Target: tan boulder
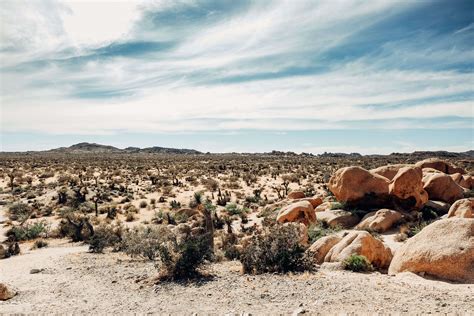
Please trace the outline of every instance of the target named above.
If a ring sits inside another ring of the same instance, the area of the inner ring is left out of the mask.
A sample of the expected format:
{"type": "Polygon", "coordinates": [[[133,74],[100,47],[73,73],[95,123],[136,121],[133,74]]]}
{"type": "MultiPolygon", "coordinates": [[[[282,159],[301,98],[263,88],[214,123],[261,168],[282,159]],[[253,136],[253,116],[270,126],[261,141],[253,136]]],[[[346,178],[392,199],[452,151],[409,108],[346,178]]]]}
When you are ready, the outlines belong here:
{"type": "Polygon", "coordinates": [[[393,164],[391,165],[387,165],[383,166],[373,169],[370,170],[371,173],[380,175],[390,180],[392,180],[401,168],[408,167],[412,165],[406,164],[393,164]]]}
{"type": "Polygon", "coordinates": [[[459,173],[454,173],[456,174],[451,174],[450,177],[453,178],[454,182],[460,186],[466,189],[471,190],[473,187],[473,182],[474,184],[473,177],[469,175],[463,175],[459,173]]]}
{"type": "Polygon", "coordinates": [[[307,251],[314,258],[314,262],[318,264],[322,264],[324,261],[324,259],[327,254],[332,247],[342,240],[342,237],[337,235],[328,235],[330,236],[325,236],[319,239],[312,244],[307,251]]]}
{"type": "Polygon", "coordinates": [[[315,208],[322,204],[323,202],[321,198],[319,197],[310,197],[301,199],[299,200],[303,201],[307,201],[311,203],[313,207],[314,208],[315,208]]]}
{"type": "Polygon", "coordinates": [[[369,233],[365,231],[351,231],[340,241],[329,250],[324,260],[326,262],[342,262],[349,257],[354,254],[365,256],[370,261],[374,267],[383,268],[388,267],[392,258],[392,253],[389,247],[387,246],[381,241],[375,238],[369,233]]]}
{"type": "Polygon", "coordinates": [[[467,199],[462,199],[455,202],[450,208],[448,212],[448,217],[474,218],[474,198],[465,198],[467,199]]]}
{"type": "Polygon", "coordinates": [[[416,163],[415,166],[422,168],[432,168],[440,171],[447,174],[451,174],[458,173],[464,174],[467,172],[463,169],[458,167],[453,166],[451,163],[445,161],[438,158],[430,158],[423,160],[416,163]]]}
{"type": "Polygon", "coordinates": [[[305,193],[301,191],[293,191],[288,194],[288,199],[301,199],[306,197],[305,193]]]}
{"type": "Polygon", "coordinates": [[[382,209],[375,212],[372,212],[366,215],[362,220],[356,227],[356,229],[366,229],[381,233],[386,231],[390,229],[395,223],[399,221],[402,217],[401,213],[393,210],[386,209],[382,209]]]}
{"type": "Polygon", "coordinates": [[[422,170],[417,167],[402,167],[393,178],[389,186],[389,193],[394,196],[395,196],[401,200],[406,200],[401,204],[408,204],[403,207],[405,208],[415,208],[420,209],[428,200],[428,196],[427,192],[423,189],[422,174],[422,170]]]}
{"type": "Polygon", "coordinates": [[[329,189],[335,196],[338,201],[343,202],[347,202],[351,204],[359,204],[367,206],[382,204],[385,203],[376,197],[384,199],[388,197],[390,180],[377,174],[373,174],[360,167],[352,166],[339,169],[335,173],[331,178],[328,184],[329,189]]]}
{"type": "Polygon", "coordinates": [[[442,279],[454,281],[471,283],[474,282],[474,219],[466,218],[450,218],[437,221],[427,226],[420,232],[410,239],[397,250],[391,263],[389,269],[389,274],[395,274],[407,271],[415,273],[422,273],[442,279]]]}
{"type": "Polygon", "coordinates": [[[336,210],[327,210],[323,212],[317,212],[316,215],[318,221],[327,223],[331,228],[337,227],[346,228],[350,228],[356,225],[360,220],[358,216],[348,211],[338,209],[336,210]]]}
{"type": "Polygon", "coordinates": [[[316,207],[315,208],[315,212],[321,212],[331,209],[331,206],[333,202],[332,202],[326,201],[328,202],[324,202],[316,207]]]}
{"type": "Polygon", "coordinates": [[[5,301],[10,299],[14,297],[17,293],[14,291],[8,288],[5,284],[1,283],[0,284],[0,301],[5,301]]]}
{"type": "Polygon", "coordinates": [[[281,223],[292,222],[298,222],[303,223],[306,225],[316,222],[316,218],[315,214],[314,209],[311,203],[307,201],[300,201],[291,204],[279,211],[277,217],[277,221],[281,223]]]}
{"type": "Polygon", "coordinates": [[[435,173],[430,175],[426,175],[423,179],[424,184],[424,188],[428,194],[430,200],[439,200],[447,202],[452,204],[457,200],[464,197],[463,191],[464,192],[463,188],[458,185],[454,181],[449,175],[441,173],[435,173]]]}

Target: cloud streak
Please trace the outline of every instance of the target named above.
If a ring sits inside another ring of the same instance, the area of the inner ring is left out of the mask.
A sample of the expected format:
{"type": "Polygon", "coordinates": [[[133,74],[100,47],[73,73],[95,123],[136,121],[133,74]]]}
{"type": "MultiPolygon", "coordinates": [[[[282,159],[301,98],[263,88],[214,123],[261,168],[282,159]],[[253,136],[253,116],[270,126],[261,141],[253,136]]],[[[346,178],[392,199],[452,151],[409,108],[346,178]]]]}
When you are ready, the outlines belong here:
{"type": "Polygon", "coordinates": [[[6,0],[1,7],[2,26],[0,36],[2,131],[59,134],[110,134],[122,132],[173,132],[253,130],[277,130],[368,129],[472,128],[474,92],[473,59],[474,28],[469,10],[474,9],[471,1],[402,2],[396,1],[191,1],[121,2],[117,5],[108,1],[85,4],[50,0],[42,2],[22,2],[6,0]]]}

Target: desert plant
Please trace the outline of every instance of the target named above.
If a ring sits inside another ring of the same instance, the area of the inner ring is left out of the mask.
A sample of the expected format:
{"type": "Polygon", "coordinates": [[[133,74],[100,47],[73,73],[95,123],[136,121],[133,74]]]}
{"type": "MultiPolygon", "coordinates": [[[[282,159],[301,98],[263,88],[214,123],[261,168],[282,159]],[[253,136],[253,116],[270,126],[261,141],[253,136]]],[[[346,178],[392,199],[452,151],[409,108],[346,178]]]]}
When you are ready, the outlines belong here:
{"type": "Polygon", "coordinates": [[[122,240],[123,228],[121,224],[111,225],[102,224],[94,227],[94,234],[86,241],[89,245],[89,251],[96,253],[102,253],[106,247],[116,247],[122,240]]]}
{"type": "Polygon", "coordinates": [[[313,264],[311,259],[305,253],[305,249],[300,243],[300,231],[298,225],[288,225],[274,224],[265,228],[263,233],[253,236],[249,243],[243,250],[240,256],[240,260],[242,264],[244,273],[259,274],[269,272],[276,272],[283,273],[292,271],[296,272],[309,270],[313,270],[313,264]]]}
{"type": "Polygon", "coordinates": [[[40,236],[49,232],[49,225],[44,221],[39,221],[41,222],[36,222],[32,224],[27,224],[18,226],[14,226],[5,234],[9,237],[16,241],[21,241],[34,239],[40,236]]]}
{"type": "Polygon", "coordinates": [[[309,243],[313,243],[319,239],[326,236],[339,232],[342,228],[338,226],[332,228],[328,226],[325,222],[319,222],[316,224],[311,225],[308,229],[308,237],[309,243]]]}
{"type": "Polygon", "coordinates": [[[343,263],[344,269],[349,270],[355,272],[364,272],[373,271],[373,267],[372,265],[365,256],[354,254],[353,254],[343,261],[343,263]]]}

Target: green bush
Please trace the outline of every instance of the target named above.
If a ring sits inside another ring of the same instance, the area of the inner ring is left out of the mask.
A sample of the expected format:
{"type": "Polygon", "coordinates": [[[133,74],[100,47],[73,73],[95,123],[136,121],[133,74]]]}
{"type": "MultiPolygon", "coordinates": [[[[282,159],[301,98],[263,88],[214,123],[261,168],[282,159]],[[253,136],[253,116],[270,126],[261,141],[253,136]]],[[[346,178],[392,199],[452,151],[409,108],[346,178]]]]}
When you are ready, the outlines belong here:
{"type": "Polygon", "coordinates": [[[10,220],[20,221],[20,222],[26,219],[29,215],[31,211],[31,207],[28,205],[24,203],[19,202],[13,204],[8,208],[8,212],[7,213],[10,220]]]}
{"type": "Polygon", "coordinates": [[[120,224],[112,225],[102,224],[94,227],[94,234],[86,241],[89,245],[89,251],[96,253],[102,253],[106,247],[114,247],[114,251],[119,249],[119,245],[122,240],[123,228],[120,224]]]}
{"type": "Polygon", "coordinates": [[[248,209],[239,207],[236,203],[231,203],[226,206],[226,212],[230,215],[241,215],[248,212],[248,209]]]}
{"type": "Polygon", "coordinates": [[[313,243],[319,239],[326,236],[331,235],[341,230],[342,228],[337,226],[333,228],[329,227],[325,222],[318,222],[317,224],[311,225],[308,229],[308,237],[309,243],[313,243]]]}
{"type": "Polygon", "coordinates": [[[42,234],[47,234],[49,230],[49,225],[44,221],[36,222],[32,224],[28,224],[20,226],[14,226],[7,232],[7,236],[12,237],[16,241],[21,241],[34,239],[38,237],[42,234]]]}
{"type": "Polygon", "coordinates": [[[242,264],[245,273],[256,274],[271,272],[283,273],[292,271],[297,272],[309,270],[313,270],[313,265],[312,261],[305,253],[305,249],[300,243],[300,231],[298,225],[288,225],[274,224],[265,228],[261,234],[253,236],[248,246],[244,248],[240,256],[240,260],[242,264]]]}
{"type": "Polygon", "coordinates": [[[373,271],[373,267],[372,265],[365,256],[353,254],[352,255],[345,260],[344,259],[343,265],[345,270],[349,270],[355,272],[362,272],[373,271]]]}

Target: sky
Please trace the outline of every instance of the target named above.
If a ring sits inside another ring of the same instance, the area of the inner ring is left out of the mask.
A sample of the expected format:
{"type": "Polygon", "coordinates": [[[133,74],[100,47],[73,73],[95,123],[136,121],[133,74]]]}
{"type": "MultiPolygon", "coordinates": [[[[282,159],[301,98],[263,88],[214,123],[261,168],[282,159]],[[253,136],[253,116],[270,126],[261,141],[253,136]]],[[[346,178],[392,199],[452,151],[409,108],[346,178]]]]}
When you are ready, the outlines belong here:
{"type": "Polygon", "coordinates": [[[64,1],[48,0],[0,0],[0,151],[44,150],[85,141],[112,145],[122,148],[129,146],[143,147],[156,146],[191,148],[206,152],[262,152],[274,150],[317,153],[328,152],[358,152],[366,154],[434,150],[464,151],[474,149],[474,1],[450,0],[443,1],[335,0],[253,0],[64,1]]]}

